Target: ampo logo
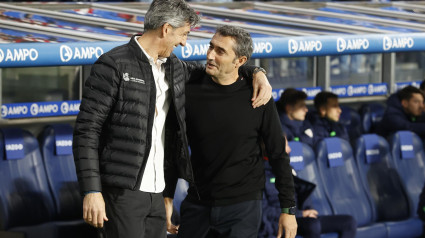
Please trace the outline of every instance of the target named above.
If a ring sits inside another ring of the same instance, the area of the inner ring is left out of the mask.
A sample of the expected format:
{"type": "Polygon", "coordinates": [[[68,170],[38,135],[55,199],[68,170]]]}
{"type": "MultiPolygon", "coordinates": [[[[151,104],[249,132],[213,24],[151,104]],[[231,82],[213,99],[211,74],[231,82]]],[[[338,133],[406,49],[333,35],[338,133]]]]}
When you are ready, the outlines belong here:
{"type": "Polygon", "coordinates": [[[404,48],[412,48],[414,44],[414,42],[413,38],[409,37],[401,37],[391,38],[387,36],[384,36],[383,39],[383,50],[397,49],[404,48]]]}
{"type": "Polygon", "coordinates": [[[188,43],[187,42],[185,47],[182,47],[182,57],[184,58],[188,58],[192,55],[193,51],[193,48],[191,44],[188,43]]]}
{"type": "Polygon", "coordinates": [[[63,62],[67,62],[71,60],[72,59],[82,60],[86,59],[99,58],[103,53],[103,49],[100,47],[74,47],[74,49],[66,45],[61,45],[60,50],[60,55],[61,59],[63,62]]]}
{"type": "Polygon", "coordinates": [[[4,54],[3,50],[0,49],[0,62],[3,62],[4,58],[4,54]]]}
{"type": "Polygon", "coordinates": [[[63,102],[61,105],[61,111],[63,114],[67,114],[69,111],[69,104],[67,102],[63,102]]]}
{"type": "Polygon", "coordinates": [[[362,49],[364,50],[368,49],[368,48],[370,44],[368,40],[363,38],[353,39],[348,39],[346,40],[342,38],[337,38],[337,50],[338,52],[342,52],[346,50],[358,50],[362,49]]]}
{"type": "Polygon", "coordinates": [[[368,94],[370,95],[374,94],[374,86],[371,84],[369,84],[368,87],[368,94]]]}
{"type": "Polygon", "coordinates": [[[32,115],[34,116],[38,114],[39,110],[39,108],[37,104],[32,104],[30,107],[30,111],[31,115],[32,115]]]}
{"type": "Polygon", "coordinates": [[[304,40],[298,41],[291,39],[288,42],[288,50],[290,54],[294,54],[298,52],[311,52],[315,51],[317,52],[321,51],[322,47],[322,42],[317,40],[303,41],[304,40]]]}
{"type": "Polygon", "coordinates": [[[72,59],[72,54],[73,56],[72,50],[69,46],[65,45],[62,45],[60,48],[60,55],[61,59],[63,62],[67,62],[72,59]]]}
{"type": "Polygon", "coordinates": [[[5,116],[6,118],[8,114],[7,111],[8,110],[7,107],[5,105],[2,105],[1,108],[1,117],[5,118],[5,116]]]}

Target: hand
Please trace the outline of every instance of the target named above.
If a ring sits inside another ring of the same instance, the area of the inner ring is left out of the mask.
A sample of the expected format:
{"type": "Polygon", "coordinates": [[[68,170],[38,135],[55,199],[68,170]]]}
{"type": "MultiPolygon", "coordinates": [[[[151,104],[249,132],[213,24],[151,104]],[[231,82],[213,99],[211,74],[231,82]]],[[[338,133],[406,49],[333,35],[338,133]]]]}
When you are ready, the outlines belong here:
{"type": "Polygon", "coordinates": [[[307,210],[303,210],[302,212],[302,216],[304,217],[317,218],[318,214],[319,213],[315,210],[313,209],[309,209],[307,210]]]}
{"type": "Polygon", "coordinates": [[[290,147],[286,136],[284,136],[285,140],[285,151],[288,155],[289,153],[290,155],[291,149],[290,147]]]}
{"type": "Polygon", "coordinates": [[[106,216],[105,205],[103,197],[101,193],[99,192],[95,192],[97,193],[89,193],[85,195],[83,202],[83,218],[85,222],[97,228],[102,228],[104,224],[104,221],[108,221],[108,218],[106,216]]]}
{"type": "Polygon", "coordinates": [[[283,238],[295,238],[297,231],[297,224],[296,220],[295,215],[285,214],[287,213],[281,213],[279,220],[278,229],[278,233],[277,238],[281,238],[283,233],[283,230],[285,230],[285,237],[283,238]]]}
{"type": "Polygon", "coordinates": [[[272,95],[272,88],[266,76],[263,72],[260,71],[253,75],[253,96],[251,100],[253,101],[252,105],[254,109],[255,108],[259,107],[268,103],[272,95]]]}
{"type": "Polygon", "coordinates": [[[172,234],[177,234],[179,226],[174,226],[176,225],[172,224],[171,219],[173,211],[173,199],[168,197],[164,197],[164,201],[165,205],[166,215],[167,231],[172,234]]]}

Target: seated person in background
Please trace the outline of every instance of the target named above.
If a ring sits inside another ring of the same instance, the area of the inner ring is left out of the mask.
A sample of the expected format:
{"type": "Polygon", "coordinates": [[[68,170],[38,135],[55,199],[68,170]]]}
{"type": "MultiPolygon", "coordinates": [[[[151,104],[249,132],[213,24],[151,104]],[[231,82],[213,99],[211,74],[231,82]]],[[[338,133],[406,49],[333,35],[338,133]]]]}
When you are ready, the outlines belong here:
{"type": "Polygon", "coordinates": [[[281,123],[283,131],[289,141],[300,141],[305,143],[313,147],[313,135],[312,126],[309,121],[305,120],[306,114],[308,111],[306,104],[307,93],[297,90],[293,88],[287,88],[282,94],[279,100],[276,104],[278,110],[281,123]]]}
{"type": "MultiPolygon", "coordinates": [[[[308,204],[307,199],[315,189],[315,184],[297,177],[295,171],[292,169],[294,175],[295,195],[295,199],[299,208],[296,212],[296,219],[298,224],[297,235],[301,235],[304,238],[317,238],[321,237],[321,234],[330,233],[338,233],[338,238],[354,238],[356,234],[357,226],[356,220],[351,215],[321,215],[313,208],[308,204]]],[[[277,204],[276,199],[266,199],[270,196],[278,196],[274,190],[269,189],[270,187],[266,186],[265,197],[265,205],[262,212],[266,214],[263,217],[262,232],[261,230],[262,237],[275,237],[277,233],[277,227],[273,226],[279,218],[279,214],[278,210],[279,204],[277,204]],[[266,223],[272,224],[272,226],[264,224],[266,223]]],[[[291,149],[286,141],[285,151],[289,154],[291,149]]],[[[267,178],[266,182],[273,180],[273,178],[267,178]]],[[[266,155],[263,159],[267,160],[266,155]]]]}
{"type": "Polygon", "coordinates": [[[342,111],[339,105],[338,99],[337,95],[331,92],[324,91],[317,94],[314,99],[314,105],[317,111],[319,118],[314,121],[313,128],[314,135],[313,139],[315,144],[324,138],[331,137],[338,137],[349,141],[348,133],[344,125],[339,122],[339,119],[342,111]]]}
{"type": "Polygon", "coordinates": [[[381,121],[377,126],[376,133],[384,137],[386,137],[400,130],[408,130],[414,132],[424,139],[425,135],[425,122],[420,117],[422,116],[424,107],[424,96],[421,90],[413,86],[408,86],[395,93],[390,96],[387,101],[387,108],[381,121]]]}

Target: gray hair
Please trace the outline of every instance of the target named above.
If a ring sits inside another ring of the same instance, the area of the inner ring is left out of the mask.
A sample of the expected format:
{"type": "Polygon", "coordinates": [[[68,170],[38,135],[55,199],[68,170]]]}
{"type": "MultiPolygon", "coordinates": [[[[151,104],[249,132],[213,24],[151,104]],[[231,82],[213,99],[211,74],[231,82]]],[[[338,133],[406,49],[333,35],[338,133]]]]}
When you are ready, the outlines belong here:
{"type": "Polygon", "coordinates": [[[158,29],[166,23],[169,23],[172,27],[176,28],[181,27],[188,23],[193,27],[199,22],[200,18],[192,8],[183,0],[154,0],[151,4],[145,16],[144,21],[144,30],[146,31],[158,29]]]}
{"type": "Polygon", "coordinates": [[[249,60],[253,52],[253,44],[252,39],[249,32],[248,32],[242,28],[234,26],[224,25],[225,26],[221,26],[216,29],[216,34],[220,34],[222,36],[229,36],[233,38],[235,42],[235,45],[233,49],[237,57],[246,56],[248,61],[249,60]]]}

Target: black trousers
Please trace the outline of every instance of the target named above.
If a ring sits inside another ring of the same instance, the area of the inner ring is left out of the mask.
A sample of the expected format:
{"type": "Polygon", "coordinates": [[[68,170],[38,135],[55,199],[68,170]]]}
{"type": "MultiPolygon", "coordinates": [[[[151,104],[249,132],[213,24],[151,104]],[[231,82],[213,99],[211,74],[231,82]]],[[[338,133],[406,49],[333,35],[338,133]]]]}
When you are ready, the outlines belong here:
{"type": "Polygon", "coordinates": [[[105,238],[166,238],[167,235],[166,228],[165,207],[162,193],[148,193],[140,191],[132,191],[127,189],[109,188],[105,188],[102,193],[105,201],[106,211],[106,215],[109,221],[105,222],[102,236],[105,238]]]}
{"type": "Polygon", "coordinates": [[[262,209],[261,200],[256,200],[248,201],[226,206],[205,206],[192,203],[185,199],[182,203],[180,208],[181,214],[181,222],[178,234],[178,238],[257,238],[262,216],[262,209]]]}
{"type": "Polygon", "coordinates": [[[317,219],[313,218],[297,218],[298,228],[297,235],[301,235],[305,238],[319,238],[321,234],[334,232],[338,233],[340,238],[353,238],[355,237],[357,225],[355,220],[352,216],[346,215],[333,215],[329,216],[319,216],[317,219]]]}

